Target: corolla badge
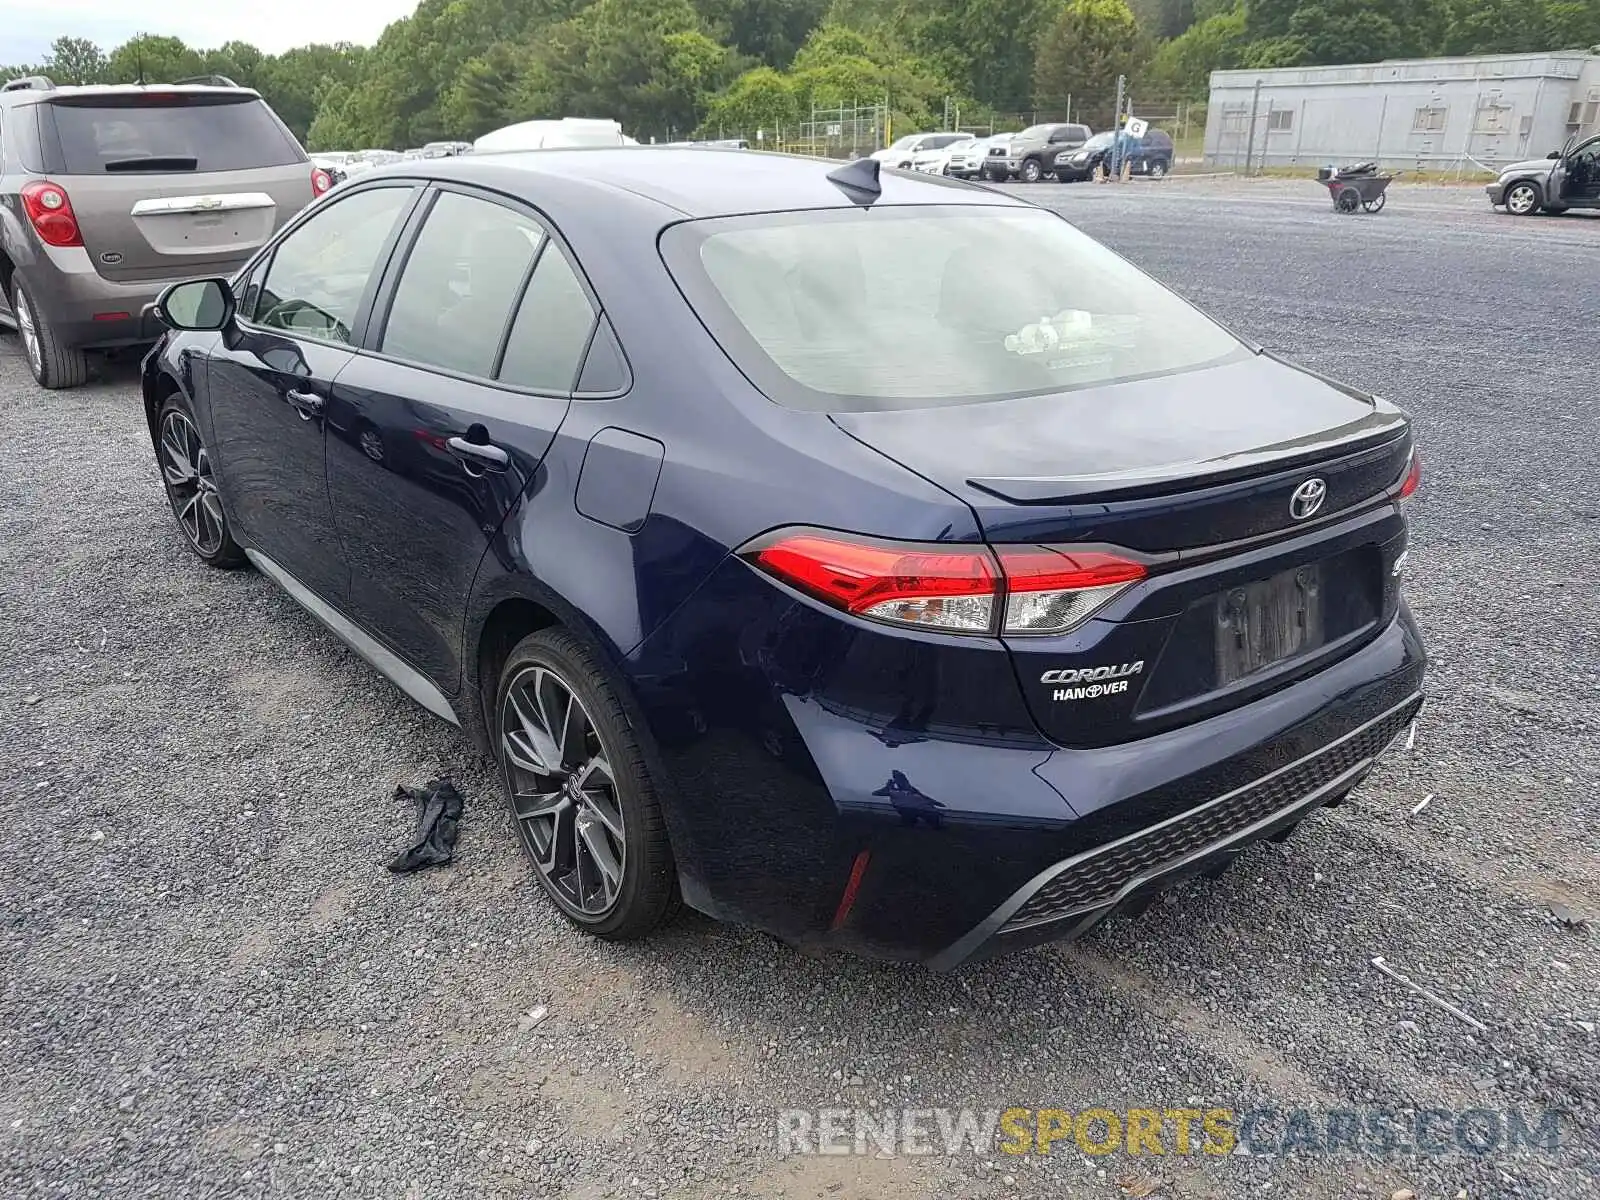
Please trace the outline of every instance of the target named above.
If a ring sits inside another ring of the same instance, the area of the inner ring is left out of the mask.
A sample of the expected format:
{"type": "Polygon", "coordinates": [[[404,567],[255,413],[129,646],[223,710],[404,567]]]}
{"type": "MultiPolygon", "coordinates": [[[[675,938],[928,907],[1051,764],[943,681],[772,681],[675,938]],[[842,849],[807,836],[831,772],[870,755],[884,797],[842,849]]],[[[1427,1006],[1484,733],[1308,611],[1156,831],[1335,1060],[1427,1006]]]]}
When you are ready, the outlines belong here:
{"type": "Polygon", "coordinates": [[[1289,507],[1291,517],[1296,520],[1307,520],[1318,511],[1326,498],[1327,486],[1322,478],[1311,478],[1301,483],[1291,495],[1289,507]]]}

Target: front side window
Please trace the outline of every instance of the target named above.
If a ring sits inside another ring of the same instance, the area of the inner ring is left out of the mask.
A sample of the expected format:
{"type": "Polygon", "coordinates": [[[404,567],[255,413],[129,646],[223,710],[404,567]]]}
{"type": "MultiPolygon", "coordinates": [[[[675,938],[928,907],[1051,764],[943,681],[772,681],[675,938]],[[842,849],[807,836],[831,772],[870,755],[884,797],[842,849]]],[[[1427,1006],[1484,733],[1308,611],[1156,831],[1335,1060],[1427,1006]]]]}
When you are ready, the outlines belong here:
{"type": "Polygon", "coordinates": [[[1234,337],[1162,286],[1052,213],[1035,209],[972,205],[793,212],[688,222],[670,228],[661,242],[669,267],[708,327],[737,364],[772,398],[789,406],[822,411],[857,411],[932,407],[1054,392],[1203,367],[1250,353],[1234,337]],[[1006,264],[1006,287],[980,286],[999,262],[1006,264]]]}
{"type": "Polygon", "coordinates": [[[534,220],[490,201],[448,192],[440,194],[411,250],[397,285],[381,344],[382,352],[408,361],[484,378],[492,378],[505,331],[528,271],[546,235],[534,220]]]}
{"type": "Polygon", "coordinates": [[[278,244],[249,314],[240,313],[263,327],[349,344],[363,297],[391,232],[414,192],[410,187],[383,187],[351,194],[328,202],[278,244]]]}

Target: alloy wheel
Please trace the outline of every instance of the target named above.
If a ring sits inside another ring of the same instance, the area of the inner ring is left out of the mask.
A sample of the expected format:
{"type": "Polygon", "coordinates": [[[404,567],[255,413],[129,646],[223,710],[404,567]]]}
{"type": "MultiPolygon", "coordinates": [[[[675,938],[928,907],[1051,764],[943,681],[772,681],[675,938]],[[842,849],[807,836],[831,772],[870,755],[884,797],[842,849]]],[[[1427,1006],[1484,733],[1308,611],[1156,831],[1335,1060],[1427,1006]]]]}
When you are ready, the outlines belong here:
{"type": "Polygon", "coordinates": [[[166,413],[161,426],[161,463],[171,505],[181,527],[197,551],[204,557],[215,556],[222,548],[226,533],[223,513],[208,454],[197,429],[186,413],[174,408],[166,413]]]}
{"type": "Polygon", "coordinates": [[[1505,202],[1507,210],[1516,215],[1527,215],[1536,207],[1537,197],[1533,188],[1526,185],[1520,185],[1512,188],[1508,194],[1505,202]]]}
{"type": "Polygon", "coordinates": [[[514,676],[506,690],[499,716],[500,749],[519,831],[551,894],[564,909],[582,920],[593,921],[616,907],[626,869],[625,822],[610,757],[586,708],[565,680],[546,666],[529,666],[514,676]]]}
{"type": "Polygon", "coordinates": [[[42,351],[35,318],[26,295],[19,286],[14,292],[13,306],[21,339],[31,367],[37,377],[43,371],[42,351]]]}

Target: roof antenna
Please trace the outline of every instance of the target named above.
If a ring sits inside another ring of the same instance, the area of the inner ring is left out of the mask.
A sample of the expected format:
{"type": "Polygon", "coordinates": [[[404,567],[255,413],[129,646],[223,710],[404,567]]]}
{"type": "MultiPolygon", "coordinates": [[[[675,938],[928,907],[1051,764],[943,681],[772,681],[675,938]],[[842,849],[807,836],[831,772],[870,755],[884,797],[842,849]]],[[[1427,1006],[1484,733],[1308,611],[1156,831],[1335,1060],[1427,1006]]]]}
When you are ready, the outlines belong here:
{"type": "Polygon", "coordinates": [[[832,182],[855,204],[869,206],[882,194],[879,179],[880,164],[878,160],[869,157],[858,159],[829,172],[827,178],[832,182]]]}

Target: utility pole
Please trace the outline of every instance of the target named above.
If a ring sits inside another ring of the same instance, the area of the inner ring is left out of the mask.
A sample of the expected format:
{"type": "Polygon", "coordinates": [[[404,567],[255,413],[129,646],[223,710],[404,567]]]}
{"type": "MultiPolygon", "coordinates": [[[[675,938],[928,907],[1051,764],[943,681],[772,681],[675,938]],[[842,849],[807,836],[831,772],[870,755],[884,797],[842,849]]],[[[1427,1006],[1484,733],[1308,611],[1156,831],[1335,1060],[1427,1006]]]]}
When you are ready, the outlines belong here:
{"type": "Polygon", "coordinates": [[[1245,168],[1246,176],[1253,174],[1253,151],[1259,106],[1260,91],[1262,86],[1262,81],[1258,78],[1255,83],[1254,87],[1250,121],[1247,140],[1247,150],[1245,168]]]}
{"type": "Polygon", "coordinates": [[[1111,160],[1111,176],[1114,181],[1120,179],[1121,171],[1121,151],[1122,141],[1119,137],[1126,85],[1126,75],[1118,75],[1117,80],[1116,100],[1112,126],[1113,138],[1111,160]]]}

